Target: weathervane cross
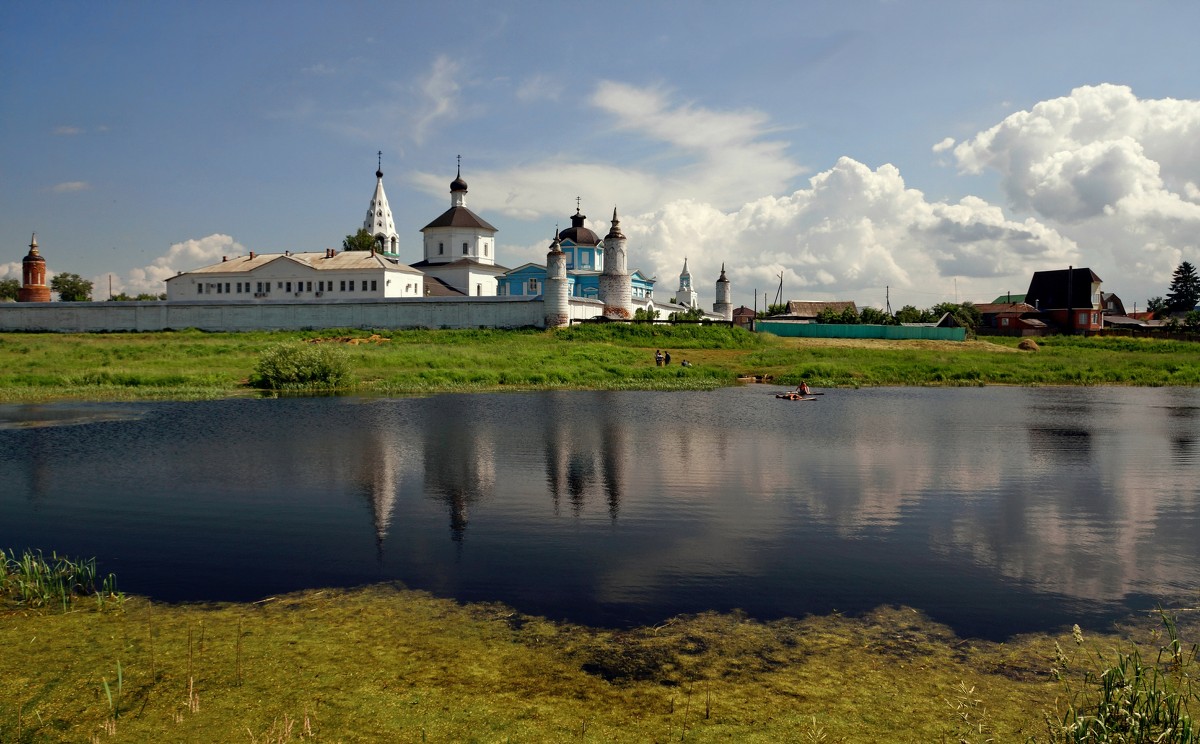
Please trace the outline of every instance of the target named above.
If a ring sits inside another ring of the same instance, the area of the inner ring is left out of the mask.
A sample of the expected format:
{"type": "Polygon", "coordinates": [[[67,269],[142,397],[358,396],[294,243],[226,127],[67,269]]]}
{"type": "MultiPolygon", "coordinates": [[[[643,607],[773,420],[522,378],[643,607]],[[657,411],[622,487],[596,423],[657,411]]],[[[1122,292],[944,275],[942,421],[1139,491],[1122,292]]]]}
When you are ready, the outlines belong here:
{"type": "Polygon", "coordinates": [[[378,150],[377,157],[378,158],[377,165],[377,170],[381,170],[381,160],[382,152],[378,150]]]}

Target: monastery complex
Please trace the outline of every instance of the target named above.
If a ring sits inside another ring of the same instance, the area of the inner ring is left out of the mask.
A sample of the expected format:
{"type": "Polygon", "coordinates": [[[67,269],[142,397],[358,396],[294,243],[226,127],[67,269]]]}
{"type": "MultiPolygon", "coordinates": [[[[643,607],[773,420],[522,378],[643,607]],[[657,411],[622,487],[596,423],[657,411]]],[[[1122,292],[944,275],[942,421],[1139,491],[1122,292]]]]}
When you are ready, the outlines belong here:
{"type": "MultiPolygon", "coordinates": [[[[586,226],[587,218],[577,206],[570,227],[554,234],[544,263],[526,263],[512,270],[498,263],[497,229],[467,207],[467,184],[460,169],[450,184],[450,207],[421,229],[421,259],[412,264],[401,263],[401,243],[379,168],[362,227],[374,240],[372,250],[268,253],[249,252],[167,278],[167,302],[50,302],[46,261],[38,251],[36,234],[24,262],[19,300],[25,306],[0,308],[0,330],[151,330],[157,327],[226,330],[336,326],[426,326],[432,328],[539,326],[549,328],[600,317],[616,320],[631,319],[637,310],[662,320],[677,312],[694,312],[701,307],[685,257],[677,291],[666,301],[655,294],[656,278],[628,268],[629,253],[616,209],[604,239],[586,226]],[[35,312],[46,303],[54,312],[35,312]]],[[[712,312],[702,311],[704,318],[732,321],[730,285],[722,267],[712,312]]]]}
{"type": "MultiPolygon", "coordinates": [[[[601,306],[595,314],[615,319],[631,318],[635,310],[658,311],[661,317],[699,307],[699,297],[692,287],[686,261],[672,303],[655,298],[655,278],[627,269],[626,237],[620,232],[618,215],[614,208],[610,232],[602,239],[585,225],[586,217],[577,207],[570,227],[556,234],[549,248],[545,264],[527,263],[512,270],[497,263],[496,228],[467,207],[468,185],[459,172],[450,184],[450,207],[421,229],[422,260],[408,266],[400,261],[400,242],[379,169],[362,228],[375,238],[375,250],[314,253],[249,254],[180,274],[167,280],[167,301],[205,299],[232,302],[430,298],[539,298],[547,304],[545,314],[551,326],[588,316],[560,306],[575,299],[592,299],[601,306]]],[[[731,320],[732,305],[717,301],[710,316],[715,320],[731,320]]],[[[724,279],[717,292],[729,284],[724,279]]]]}
{"type": "MultiPolygon", "coordinates": [[[[45,261],[39,253],[35,236],[25,259],[19,300],[29,312],[45,302],[55,307],[55,313],[13,314],[14,308],[0,310],[0,330],[151,330],[157,326],[227,330],[323,327],[557,327],[588,319],[628,320],[639,310],[664,320],[672,313],[698,310],[701,306],[684,258],[678,288],[668,302],[656,296],[656,278],[628,268],[627,241],[614,208],[609,231],[602,239],[585,225],[586,217],[578,207],[568,228],[555,233],[543,263],[527,263],[511,269],[497,263],[496,228],[467,207],[468,187],[460,170],[450,185],[450,207],[421,229],[421,259],[411,265],[401,262],[401,242],[386,195],[381,166],[361,228],[374,238],[373,250],[261,253],[223,257],[220,262],[178,274],[166,280],[166,302],[50,303],[45,261]],[[124,305],[124,316],[101,309],[124,305]]],[[[705,319],[732,321],[730,286],[722,267],[711,312],[701,311],[705,319]]]]}

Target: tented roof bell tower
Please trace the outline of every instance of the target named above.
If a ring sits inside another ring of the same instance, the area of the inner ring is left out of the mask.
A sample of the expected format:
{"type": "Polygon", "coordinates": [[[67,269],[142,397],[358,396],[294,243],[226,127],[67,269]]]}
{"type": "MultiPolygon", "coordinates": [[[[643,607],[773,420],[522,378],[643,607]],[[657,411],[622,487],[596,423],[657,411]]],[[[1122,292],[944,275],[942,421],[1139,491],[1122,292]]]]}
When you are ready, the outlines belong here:
{"type": "Polygon", "coordinates": [[[378,162],[376,174],[377,183],[362,227],[376,239],[376,250],[386,255],[394,257],[398,254],[399,246],[399,237],[394,225],[393,216],[384,190],[380,151],[378,155],[378,162]]]}

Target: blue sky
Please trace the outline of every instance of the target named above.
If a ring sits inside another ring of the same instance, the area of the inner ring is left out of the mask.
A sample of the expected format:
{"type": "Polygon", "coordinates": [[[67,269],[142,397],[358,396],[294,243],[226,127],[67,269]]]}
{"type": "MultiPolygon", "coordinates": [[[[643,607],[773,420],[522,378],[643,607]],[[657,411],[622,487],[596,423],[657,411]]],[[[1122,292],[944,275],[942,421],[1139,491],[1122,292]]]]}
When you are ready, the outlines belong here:
{"type": "Polygon", "coordinates": [[[928,306],[944,300],[986,301],[1006,291],[1023,292],[1034,269],[1091,266],[1130,305],[1164,293],[1177,263],[1200,262],[1200,62],[1194,43],[1200,8],[1195,2],[893,2],[825,3],[279,3],[6,3],[0,7],[0,238],[0,273],[15,276],[33,231],[51,268],[95,279],[97,290],[160,291],[164,277],[245,251],[324,250],[358,228],[373,190],[378,150],[406,262],[419,261],[419,229],[446,208],[459,154],[471,208],[499,228],[497,261],[511,268],[543,257],[556,225],[566,226],[577,196],[599,232],[616,206],[629,241],[630,267],[659,276],[660,295],[674,288],[685,256],[705,304],[724,263],[738,304],[773,297],[782,272],[785,299],[852,299],[863,305],[928,306]]]}

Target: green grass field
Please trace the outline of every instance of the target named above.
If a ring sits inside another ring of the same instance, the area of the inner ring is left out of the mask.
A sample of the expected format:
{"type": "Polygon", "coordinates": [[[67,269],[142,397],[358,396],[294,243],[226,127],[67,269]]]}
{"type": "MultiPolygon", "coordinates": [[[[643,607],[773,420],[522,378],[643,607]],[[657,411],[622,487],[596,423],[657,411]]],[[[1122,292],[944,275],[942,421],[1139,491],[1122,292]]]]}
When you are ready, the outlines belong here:
{"type": "Polygon", "coordinates": [[[783,339],[724,327],[608,326],[585,325],[557,331],[445,330],[206,333],[192,331],[146,334],[0,334],[0,401],[172,399],[197,399],[256,394],[248,384],[261,353],[280,344],[324,343],[338,346],[346,355],[351,375],[342,392],[369,395],[429,394],[434,392],[571,388],[610,389],[707,389],[734,384],[742,376],[765,376],[781,384],[796,384],[802,378],[819,387],[902,385],[1200,385],[1200,344],[1135,339],[1054,337],[1039,340],[1039,351],[1019,351],[1013,339],[962,342],[783,339]],[[656,368],[652,354],[657,348],[672,352],[673,365],[656,368]]]}

